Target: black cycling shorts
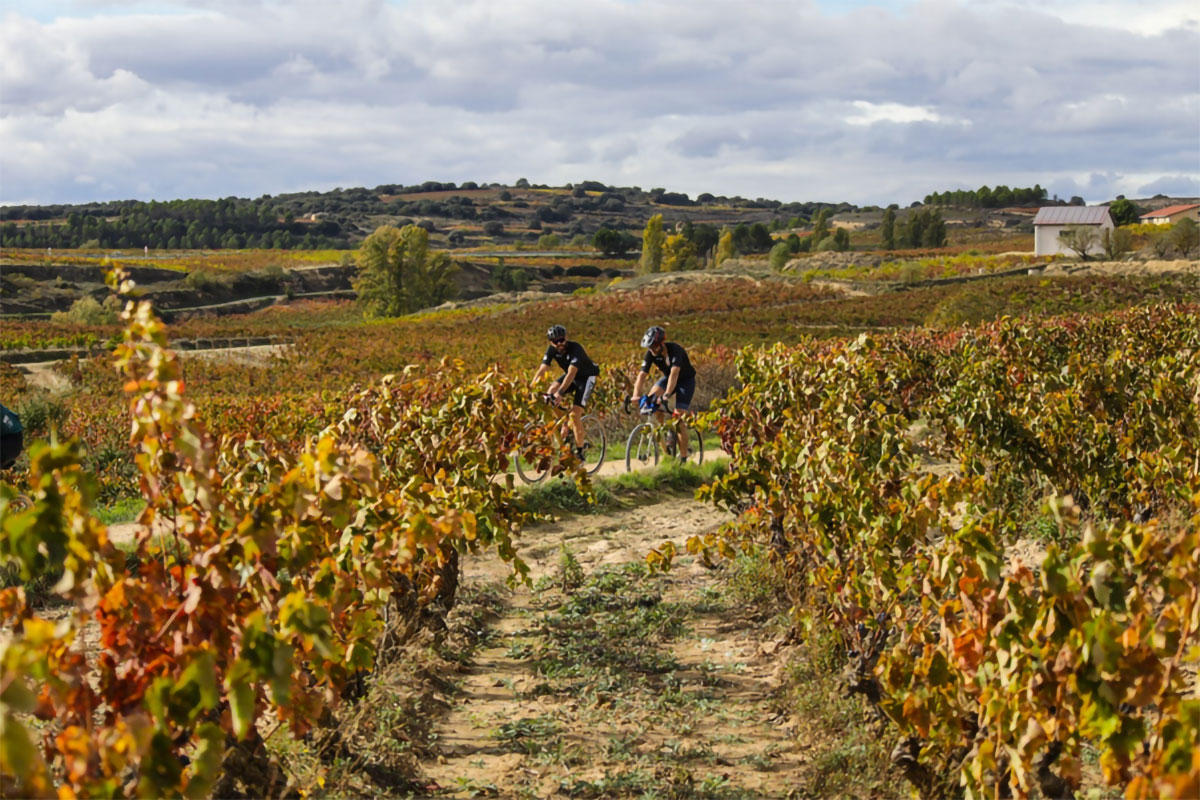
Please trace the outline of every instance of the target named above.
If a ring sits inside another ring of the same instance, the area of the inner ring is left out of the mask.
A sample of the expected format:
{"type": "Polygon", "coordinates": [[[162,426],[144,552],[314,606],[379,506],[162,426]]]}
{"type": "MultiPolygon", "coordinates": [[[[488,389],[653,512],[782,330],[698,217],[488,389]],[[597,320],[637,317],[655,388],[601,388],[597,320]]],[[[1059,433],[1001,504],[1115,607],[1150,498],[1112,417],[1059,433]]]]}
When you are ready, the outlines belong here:
{"type": "MultiPolygon", "coordinates": [[[[689,410],[695,387],[695,377],[685,379],[680,379],[677,383],[674,392],[676,403],[676,409],[680,411],[685,411],[689,410]]],[[[656,382],[656,386],[661,387],[664,393],[668,382],[668,378],[664,376],[656,382]]]]}
{"type": "Polygon", "coordinates": [[[597,376],[592,375],[586,378],[582,378],[576,377],[571,386],[561,391],[565,394],[568,390],[573,393],[573,405],[583,408],[586,408],[595,387],[597,376]]]}
{"type": "Polygon", "coordinates": [[[16,432],[14,433],[0,435],[0,468],[7,469],[16,461],[23,449],[23,432],[16,432]]]}

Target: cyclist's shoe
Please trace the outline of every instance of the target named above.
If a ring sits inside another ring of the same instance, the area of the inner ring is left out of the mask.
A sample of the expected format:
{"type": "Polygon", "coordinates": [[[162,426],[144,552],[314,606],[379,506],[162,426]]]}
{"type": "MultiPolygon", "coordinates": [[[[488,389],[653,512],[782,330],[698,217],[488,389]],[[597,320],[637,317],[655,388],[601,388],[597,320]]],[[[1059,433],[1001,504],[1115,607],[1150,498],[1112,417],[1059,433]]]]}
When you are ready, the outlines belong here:
{"type": "Polygon", "coordinates": [[[585,453],[590,444],[586,443],[581,446],[577,446],[573,448],[573,453],[581,462],[585,460],[585,453]]]}

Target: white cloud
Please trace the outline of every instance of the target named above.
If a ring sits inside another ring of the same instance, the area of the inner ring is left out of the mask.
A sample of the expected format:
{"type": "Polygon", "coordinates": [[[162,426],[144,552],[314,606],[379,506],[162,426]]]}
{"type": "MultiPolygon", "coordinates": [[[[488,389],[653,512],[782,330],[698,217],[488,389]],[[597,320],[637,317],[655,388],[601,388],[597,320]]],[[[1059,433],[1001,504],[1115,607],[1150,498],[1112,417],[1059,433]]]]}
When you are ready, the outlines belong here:
{"type": "Polygon", "coordinates": [[[1101,193],[1200,178],[1200,34],[1185,4],[1111,3],[954,0],[869,4],[827,14],[828,3],[724,0],[687,5],[661,0],[561,3],[539,0],[437,2],[220,0],[121,3],[108,0],[55,0],[56,18],[9,13],[0,31],[0,200],[82,201],[115,197],[211,197],[428,180],[531,180],[556,184],[586,178],[690,192],[865,202],[904,202],[948,186],[1041,183],[1109,199],[1101,193]]]}
{"type": "Polygon", "coordinates": [[[944,121],[940,115],[928,107],[908,106],[897,103],[873,103],[866,101],[854,101],[850,103],[858,110],[855,114],[845,117],[845,121],[852,125],[871,125],[882,122],[891,123],[938,122],[944,121]]]}

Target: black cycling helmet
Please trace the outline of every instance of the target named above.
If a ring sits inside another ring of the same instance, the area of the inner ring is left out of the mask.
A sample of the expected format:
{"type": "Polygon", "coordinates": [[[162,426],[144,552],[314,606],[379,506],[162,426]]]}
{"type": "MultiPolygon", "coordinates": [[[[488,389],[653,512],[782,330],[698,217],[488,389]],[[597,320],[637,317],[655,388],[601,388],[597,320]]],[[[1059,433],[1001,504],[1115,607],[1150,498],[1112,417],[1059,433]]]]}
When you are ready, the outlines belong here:
{"type": "Polygon", "coordinates": [[[547,339],[552,341],[556,339],[564,338],[567,336],[567,332],[564,326],[556,324],[550,327],[547,332],[547,339]]]}
{"type": "Polygon", "coordinates": [[[641,341],[641,346],[648,349],[656,346],[665,339],[665,330],[661,327],[656,325],[649,328],[645,333],[641,341]]]}

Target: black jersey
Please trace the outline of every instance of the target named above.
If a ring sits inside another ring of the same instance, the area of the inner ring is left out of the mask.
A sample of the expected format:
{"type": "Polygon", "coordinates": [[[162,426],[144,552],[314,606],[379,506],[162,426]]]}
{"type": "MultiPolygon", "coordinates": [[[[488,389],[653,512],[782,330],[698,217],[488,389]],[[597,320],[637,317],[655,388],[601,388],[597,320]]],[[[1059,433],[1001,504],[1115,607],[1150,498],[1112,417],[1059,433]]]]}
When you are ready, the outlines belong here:
{"type": "Polygon", "coordinates": [[[577,366],[577,377],[585,378],[599,375],[599,367],[589,358],[584,349],[578,342],[568,341],[564,350],[560,352],[552,343],[547,349],[542,362],[545,366],[555,361],[565,373],[571,365],[577,366]]]}
{"type": "Polygon", "coordinates": [[[676,343],[666,342],[664,354],[655,356],[650,350],[646,351],[641,372],[649,373],[651,365],[655,365],[660,369],[664,376],[669,376],[670,369],[676,366],[680,367],[679,380],[684,381],[694,378],[696,374],[695,370],[692,366],[684,348],[676,343]]]}

